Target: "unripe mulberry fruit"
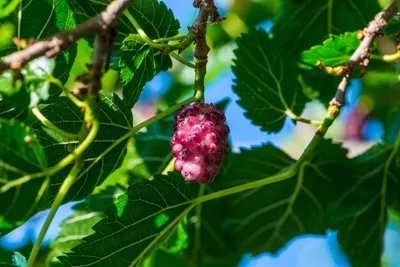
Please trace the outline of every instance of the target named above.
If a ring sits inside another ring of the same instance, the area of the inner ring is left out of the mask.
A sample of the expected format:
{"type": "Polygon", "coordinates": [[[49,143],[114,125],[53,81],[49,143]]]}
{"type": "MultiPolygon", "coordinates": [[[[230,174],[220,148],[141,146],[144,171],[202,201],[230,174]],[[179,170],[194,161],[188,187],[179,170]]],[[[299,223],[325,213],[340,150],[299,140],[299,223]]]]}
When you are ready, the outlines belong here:
{"type": "Polygon", "coordinates": [[[171,140],[172,153],[176,160],[174,165],[176,170],[181,172],[186,180],[199,183],[208,183],[212,181],[219,171],[221,165],[228,151],[229,145],[227,140],[229,132],[229,128],[225,123],[226,118],[223,111],[218,107],[211,104],[206,104],[198,103],[196,104],[186,105],[181,108],[175,117],[174,129],[174,134],[171,140]]]}

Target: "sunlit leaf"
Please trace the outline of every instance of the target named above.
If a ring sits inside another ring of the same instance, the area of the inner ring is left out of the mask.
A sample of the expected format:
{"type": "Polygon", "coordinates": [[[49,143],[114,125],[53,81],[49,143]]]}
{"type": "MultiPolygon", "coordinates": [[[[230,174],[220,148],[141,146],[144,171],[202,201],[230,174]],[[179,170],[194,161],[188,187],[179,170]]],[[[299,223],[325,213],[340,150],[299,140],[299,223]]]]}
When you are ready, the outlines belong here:
{"type": "Polygon", "coordinates": [[[192,184],[185,182],[181,175],[176,173],[169,173],[168,176],[157,175],[152,181],[145,180],[130,186],[128,192],[118,197],[117,201],[105,211],[106,218],[101,221],[93,227],[96,233],[88,237],[84,238],[84,243],[76,247],[65,257],[60,257],[60,260],[68,266],[77,266],[88,265],[115,266],[115,267],[128,265],[136,266],[146,259],[146,257],[165,241],[176,228],[184,217],[193,207],[190,202],[192,197],[190,192],[192,184]]]}
{"type": "MultiPolygon", "coordinates": [[[[176,35],[180,28],[180,24],[175,18],[171,10],[167,8],[164,2],[159,2],[156,0],[139,0],[133,1],[126,14],[119,17],[118,33],[115,39],[116,50],[121,49],[119,64],[122,79],[124,83],[123,95],[124,104],[128,107],[133,107],[141,94],[146,83],[152,79],[156,73],[167,70],[172,67],[172,62],[169,55],[164,55],[160,53],[160,49],[151,48],[140,36],[130,20],[131,16],[139,24],[142,29],[152,40],[162,38],[170,37],[176,35]]],[[[77,20],[82,22],[102,11],[111,2],[107,0],[93,1],[75,1],[73,5],[77,11],[75,14],[77,20]]],[[[113,56],[113,62],[117,62],[118,55],[113,56]]]]}
{"type": "Polygon", "coordinates": [[[14,36],[15,30],[15,26],[12,24],[7,22],[2,25],[0,25],[0,36],[2,36],[2,38],[0,40],[0,49],[2,49],[8,46],[12,41],[12,37],[14,36]]]}
{"type": "Polygon", "coordinates": [[[50,84],[48,79],[53,73],[56,64],[54,59],[49,59],[45,57],[41,57],[31,61],[27,65],[22,68],[20,72],[16,72],[9,70],[5,71],[0,77],[0,92],[8,102],[17,102],[13,107],[21,109],[38,105],[41,100],[47,100],[50,96],[50,84]],[[21,100],[20,96],[23,96],[21,100]]]}
{"type": "Polygon", "coordinates": [[[22,0],[3,0],[1,1],[0,2],[0,18],[2,18],[6,17],[12,13],[17,7],[18,5],[22,0]]]}
{"type": "Polygon", "coordinates": [[[316,66],[318,60],[326,66],[335,67],[343,64],[349,60],[351,56],[359,46],[360,42],[357,37],[357,33],[347,33],[340,35],[332,35],[320,45],[313,46],[310,50],[307,50],[301,53],[301,58],[302,62],[311,66],[316,66]]]}
{"type": "MultiPolygon", "coordinates": [[[[377,0],[355,0],[333,1],[305,0],[283,0],[281,4],[280,16],[274,25],[272,31],[275,39],[279,44],[280,53],[288,55],[294,58],[298,57],[302,51],[307,50],[314,46],[320,45],[325,40],[329,38],[331,34],[337,35],[364,29],[367,25],[381,9],[377,0]]],[[[322,71],[317,70],[313,70],[313,74],[305,73],[302,78],[306,86],[316,93],[313,98],[318,98],[327,106],[335,93],[338,83],[339,78],[329,76],[322,71]]],[[[346,58],[349,51],[345,49],[334,52],[340,54],[340,60],[332,58],[327,62],[338,64],[346,58]],[[346,57],[342,53],[346,51],[346,57]]],[[[353,49],[356,40],[353,40],[349,48],[353,49]]],[[[316,58],[311,58],[313,64],[316,58]]],[[[320,58],[326,61],[327,58],[320,58]]]]}
{"type": "MultiPolygon", "coordinates": [[[[175,18],[173,12],[166,6],[164,2],[155,0],[134,0],[128,9],[129,13],[138,23],[146,34],[152,39],[156,39],[168,37],[171,37],[177,34],[180,28],[180,24],[175,18]]],[[[81,1],[73,0],[72,2],[76,12],[73,14],[79,23],[83,22],[92,16],[94,16],[103,11],[110,2],[110,0],[88,1],[81,1]]],[[[118,29],[119,36],[124,38],[133,33],[138,33],[126,15],[124,15],[119,18],[118,29]]]]}
{"type": "Polygon", "coordinates": [[[121,50],[122,50],[121,59],[119,63],[121,78],[125,84],[123,92],[125,106],[133,107],[141,94],[146,83],[154,77],[155,73],[155,60],[153,50],[138,34],[128,36],[124,41],[121,50]]]}
{"type": "Polygon", "coordinates": [[[14,255],[12,257],[14,264],[19,267],[26,267],[28,262],[27,261],[27,260],[22,254],[18,252],[14,252],[14,255]]]}
{"type": "MultiPolygon", "coordinates": [[[[18,12],[14,12],[13,15],[5,19],[6,23],[12,23],[16,29],[20,29],[19,38],[28,40],[32,38],[39,39],[43,39],[48,38],[61,31],[75,27],[76,25],[72,10],[68,5],[67,0],[63,0],[57,1],[49,0],[33,1],[23,0],[22,5],[17,7],[17,11],[22,8],[20,19],[18,16],[18,12]]],[[[55,59],[55,65],[54,70],[50,74],[59,79],[64,83],[66,82],[69,76],[69,73],[76,56],[77,48],[75,44],[64,52],[58,55],[55,59]]],[[[37,95],[31,95],[30,98],[33,106],[37,96],[46,100],[49,97],[60,95],[61,90],[53,84],[48,89],[41,86],[41,90],[37,90],[37,95]]],[[[18,49],[14,46],[9,46],[0,50],[0,56],[4,56],[16,51],[18,49]]],[[[43,64],[43,58],[35,64],[43,64]]],[[[33,90],[25,90],[28,94],[33,90]]]]}

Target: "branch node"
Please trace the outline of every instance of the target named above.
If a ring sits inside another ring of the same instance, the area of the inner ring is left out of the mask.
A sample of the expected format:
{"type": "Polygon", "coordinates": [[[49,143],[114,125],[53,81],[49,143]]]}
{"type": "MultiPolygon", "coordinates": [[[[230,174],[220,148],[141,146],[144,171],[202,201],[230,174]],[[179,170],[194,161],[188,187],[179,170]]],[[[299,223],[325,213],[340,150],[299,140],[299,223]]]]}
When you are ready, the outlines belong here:
{"type": "Polygon", "coordinates": [[[361,31],[357,34],[357,38],[361,41],[363,40],[365,36],[365,32],[363,30],[361,31]]]}
{"type": "MultiPolygon", "coordinates": [[[[385,27],[390,19],[397,14],[397,0],[394,0],[388,8],[384,11],[377,14],[364,30],[358,33],[357,37],[362,40],[359,46],[350,58],[347,63],[343,64],[341,72],[343,76],[342,80],[339,84],[335,97],[330,101],[330,105],[334,107],[341,107],[345,105],[345,94],[354,70],[359,66],[363,68],[365,72],[369,65],[369,60],[371,55],[370,51],[370,47],[375,39],[376,37],[380,37],[382,35],[384,27],[385,27]]],[[[362,72],[362,76],[366,74],[362,72]]]]}

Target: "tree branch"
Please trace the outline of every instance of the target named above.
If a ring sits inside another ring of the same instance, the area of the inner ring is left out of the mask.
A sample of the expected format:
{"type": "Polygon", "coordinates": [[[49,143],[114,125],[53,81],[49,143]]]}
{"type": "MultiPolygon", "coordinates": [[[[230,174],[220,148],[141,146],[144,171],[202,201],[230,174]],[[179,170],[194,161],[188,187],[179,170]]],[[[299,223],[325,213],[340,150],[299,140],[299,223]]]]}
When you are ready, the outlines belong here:
{"type": "Polygon", "coordinates": [[[105,11],[81,24],[75,28],[58,33],[46,40],[36,42],[25,49],[6,56],[0,62],[0,73],[7,69],[21,69],[27,62],[44,55],[47,57],[54,57],[71,46],[79,39],[84,38],[91,34],[95,33],[100,34],[106,32],[111,28],[115,27],[118,18],[125,9],[130,5],[132,0],[115,0],[107,6],[105,11]]]}
{"type": "Polygon", "coordinates": [[[208,18],[211,17],[214,22],[216,21],[215,17],[219,18],[219,14],[213,0],[194,0],[193,5],[197,8],[199,8],[199,13],[195,21],[192,26],[188,27],[189,32],[194,36],[194,41],[196,44],[194,55],[197,59],[203,60],[207,60],[207,56],[210,49],[206,42],[206,34],[207,30],[208,18]]]}
{"type": "Polygon", "coordinates": [[[110,32],[105,32],[97,34],[94,44],[94,48],[92,58],[92,65],[91,67],[93,72],[92,78],[88,85],[88,93],[96,95],[101,88],[101,81],[102,71],[104,63],[104,56],[107,50],[111,36],[110,37],[110,32]]]}
{"type": "Polygon", "coordinates": [[[344,76],[338,87],[336,95],[331,101],[326,115],[311,141],[296,163],[296,168],[299,169],[312,155],[315,148],[324,137],[330,127],[339,115],[341,108],[345,103],[344,97],[352,74],[359,63],[363,67],[367,67],[369,58],[370,57],[369,48],[376,37],[381,35],[384,28],[388,22],[397,12],[397,0],[393,0],[391,5],[384,11],[377,14],[374,18],[363,31],[361,35],[363,35],[362,41],[357,49],[346,64],[344,64],[342,73],[344,76]]]}
{"type": "MultiPolygon", "coordinates": [[[[189,32],[193,37],[193,41],[196,43],[193,55],[194,55],[196,64],[195,73],[194,91],[197,92],[197,91],[204,92],[204,82],[207,69],[206,68],[208,60],[208,54],[210,50],[209,46],[207,45],[206,38],[208,19],[211,16],[211,23],[217,23],[221,20],[216,6],[215,5],[213,0],[194,0],[193,4],[195,8],[199,8],[199,13],[195,21],[192,26],[188,27],[189,32]]],[[[204,94],[200,101],[204,103],[204,94]]]]}
{"type": "Polygon", "coordinates": [[[390,6],[385,10],[377,14],[375,17],[368,25],[359,35],[360,39],[362,40],[358,48],[353,54],[347,63],[342,66],[342,75],[344,76],[339,85],[336,93],[335,97],[331,100],[330,105],[341,107],[345,105],[345,95],[347,88],[349,85],[352,74],[358,65],[364,68],[367,68],[369,64],[370,52],[370,47],[375,39],[376,37],[380,37],[385,27],[390,19],[397,14],[397,0],[393,0],[390,6]]]}

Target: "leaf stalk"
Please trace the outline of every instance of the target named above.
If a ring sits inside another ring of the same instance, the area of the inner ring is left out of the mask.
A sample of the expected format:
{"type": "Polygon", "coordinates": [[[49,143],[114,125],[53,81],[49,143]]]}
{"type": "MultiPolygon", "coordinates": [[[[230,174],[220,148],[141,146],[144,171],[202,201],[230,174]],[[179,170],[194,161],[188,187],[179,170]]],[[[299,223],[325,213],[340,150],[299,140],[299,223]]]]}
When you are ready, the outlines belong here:
{"type": "Polygon", "coordinates": [[[44,116],[38,108],[39,107],[34,107],[33,109],[32,107],[32,112],[41,123],[48,128],[58,134],[66,138],[71,139],[77,139],[79,135],[66,132],[56,126],[44,116]]]}
{"type": "Polygon", "coordinates": [[[28,262],[27,267],[33,267],[41,245],[48,230],[52,221],[53,220],[58,209],[67,193],[74,182],[75,178],[78,174],[80,170],[78,162],[76,163],[62,184],[53,202],[49,213],[42,227],[38,237],[32,250],[30,254],[28,262]]]}

